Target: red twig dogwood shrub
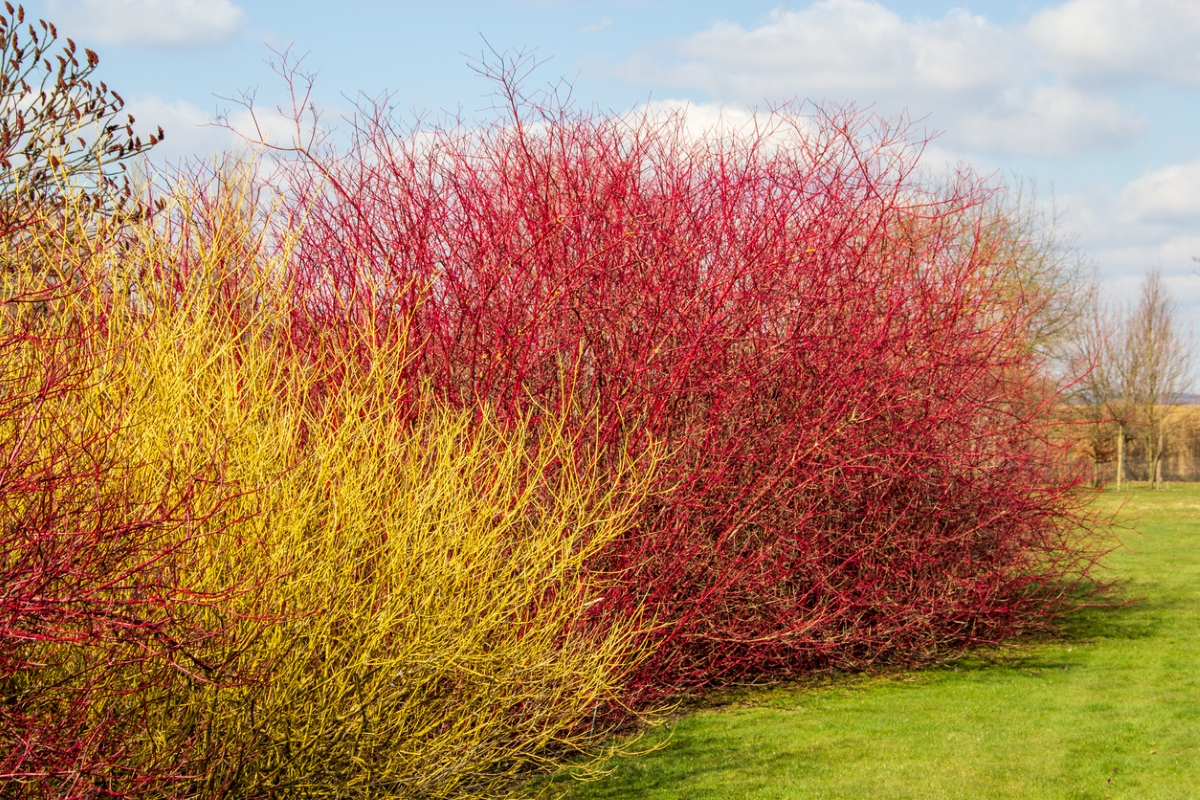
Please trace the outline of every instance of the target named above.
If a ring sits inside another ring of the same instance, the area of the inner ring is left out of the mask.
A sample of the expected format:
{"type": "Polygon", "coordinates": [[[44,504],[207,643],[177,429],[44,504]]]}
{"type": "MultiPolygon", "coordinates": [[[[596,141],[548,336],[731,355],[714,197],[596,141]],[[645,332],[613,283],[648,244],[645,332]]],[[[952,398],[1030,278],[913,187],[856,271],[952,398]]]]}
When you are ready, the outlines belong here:
{"type": "Polygon", "coordinates": [[[463,407],[482,401],[516,418],[571,398],[597,409],[600,441],[627,443],[641,434],[668,443],[655,501],[645,505],[635,530],[598,557],[621,581],[594,610],[597,622],[641,608],[656,618],[656,654],[641,671],[633,698],[770,672],[787,673],[819,666],[862,667],[884,659],[914,662],[965,644],[991,642],[1042,626],[1062,610],[1093,562],[1084,532],[1093,529],[1044,421],[1052,397],[1026,333],[1046,299],[1022,290],[1005,220],[988,212],[989,184],[965,173],[931,184],[916,171],[924,142],[905,125],[839,109],[785,107],[748,128],[689,135],[682,118],[650,112],[604,117],[521,95],[514,69],[498,73],[506,106],[491,124],[401,127],[381,105],[360,108],[347,150],[300,148],[284,174],[299,231],[294,280],[307,299],[294,325],[298,342],[354,329],[389,331],[404,318],[416,379],[463,407]]]}
{"type": "Polygon", "coordinates": [[[66,697],[25,684],[47,669],[40,642],[89,640],[110,614],[99,588],[106,579],[113,558],[128,541],[123,531],[103,523],[111,498],[98,498],[86,491],[89,470],[109,468],[109,463],[84,464],[70,448],[49,444],[46,429],[54,429],[60,415],[47,412],[68,397],[81,377],[62,335],[40,331],[27,323],[25,310],[8,303],[4,334],[0,338],[0,357],[4,366],[0,421],[5,459],[0,476],[0,503],[5,517],[0,537],[0,683],[5,695],[0,704],[0,782],[9,786],[26,778],[31,784],[52,773],[67,774],[87,765],[97,754],[96,730],[82,729],[89,699],[85,691],[66,697]],[[88,532],[78,522],[91,515],[97,524],[88,532]]]}

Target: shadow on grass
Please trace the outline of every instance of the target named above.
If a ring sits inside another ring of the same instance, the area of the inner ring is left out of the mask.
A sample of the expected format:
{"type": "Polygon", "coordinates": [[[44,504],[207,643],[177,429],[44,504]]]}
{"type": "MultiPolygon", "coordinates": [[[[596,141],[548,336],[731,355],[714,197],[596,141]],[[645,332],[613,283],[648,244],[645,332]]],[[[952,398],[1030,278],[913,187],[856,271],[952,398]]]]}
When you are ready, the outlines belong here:
{"type": "Polygon", "coordinates": [[[677,697],[667,720],[674,721],[698,712],[760,708],[784,711],[797,710],[785,700],[781,704],[774,701],[798,691],[866,690],[883,684],[902,683],[920,684],[936,679],[947,672],[983,672],[1007,669],[1036,674],[1054,670],[1068,670],[1079,665],[1086,648],[1108,642],[1151,640],[1162,635],[1164,622],[1191,608],[1186,598],[1155,595],[1135,597],[1110,596],[1110,602],[1081,608],[1060,618],[1056,631],[1016,640],[1002,646],[973,646],[932,663],[881,663],[874,668],[860,671],[817,670],[805,675],[776,680],[764,679],[677,697]],[[1068,650],[1077,648],[1072,656],[1068,650]]]}
{"type": "Polygon", "coordinates": [[[1084,608],[1064,618],[1061,624],[1061,634],[1054,639],[1058,641],[1137,640],[1158,636],[1164,622],[1172,616],[1190,606],[1187,598],[1159,596],[1137,598],[1122,604],[1084,608]]]}

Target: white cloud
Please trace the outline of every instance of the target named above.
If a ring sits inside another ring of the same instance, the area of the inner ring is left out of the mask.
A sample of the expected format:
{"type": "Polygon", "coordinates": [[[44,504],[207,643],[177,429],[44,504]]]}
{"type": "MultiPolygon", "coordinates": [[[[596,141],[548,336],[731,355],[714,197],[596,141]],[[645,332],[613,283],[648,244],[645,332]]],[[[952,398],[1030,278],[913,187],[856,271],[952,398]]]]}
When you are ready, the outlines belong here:
{"type": "Polygon", "coordinates": [[[986,151],[1048,157],[1070,157],[1085,151],[1109,149],[1139,136],[1145,129],[1145,120],[1131,118],[1114,98],[1065,87],[1037,85],[1031,89],[1017,88],[1006,90],[988,107],[962,117],[954,134],[970,147],[986,151]]]}
{"type": "Polygon", "coordinates": [[[585,26],[579,29],[581,33],[590,34],[598,33],[610,27],[613,23],[612,19],[606,17],[596,24],[585,26]]]}
{"type": "Polygon", "coordinates": [[[1030,36],[1044,54],[1049,63],[1066,79],[1075,81],[1157,79],[1171,84],[1200,85],[1200,3],[1195,0],[1071,0],[1063,5],[1040,12],[1031,19],[1028,28],[1030,36]]]}
{"type": "Polygon", "coordinates": [[[155,95],[130,99],[124,110],[136,117],[135,130],[144,138],[159,125],[164,129],[165,137],[162,143],[155,146],[150,152],[153,160],[160,163],[177,161],[198,155],[202,156],[234,147],[236,143],[235,137],[228,131],[211,125],[211,115],[193,104],[180,100],[168,103],[155,95]]]}
{"type": "Polygon", "coordinates": [[[630,81],[656,86],[699,87],[720,103],[760,103],[800,97],[869,104],[885,115],[907,110],[945,132],[948,146],[980,153],[1059,157],[1110,149],[1141,136],[1147,123],[1124,106],[1114,88],[1141,80],[1200,85],[1200,0],[1073,0],[1035,15],[1027,25],[1002,26],[959,9],[935,19],[903,18],[877,0],[819,0],[801,9],[776,9],[764,24],[751,28],[723,21],[687,37],[642,51],[616,68],[616,74],[630,81]]]}
{"type": "Polygon", "coordinates": [[[260,135],[267,144],[286,147],[294,142],[296,135],[295,121],[282,116],[273,108],[255,107],[253,118],[248,108],[239,107],[229,111],[223,124],[214,124],[214,114],[182,100],[168,102],[156,96],[132,98],[124,109],[135,117],[135,130],[143,139],[159,125],[164,129],[165,139],[150,151],[152,162],[169,165],[191,158],[208,158],[222,153],[252,150],[260,135]]]}
{"type": "Polygon", "coordinates": [[[1146,266],[1155,265],[1161,268],[1171,291],[1180,303],[1184,318],[1200,326],[1200,266],[1191,259],[1200,255],[1200,159],[1185,163],[1170,165],[1145,173],[1129,182],[1118,192],[1097,191],[1060,198],[1067,212],[1066,223],[1078,236],[1078,245],[1098,266],[1104,287],[1116,301],[1136,296],[1146,266]]]}
{"type": "Polygon", "coordinates": [[[48,10],[64,22],[64,27],[76,31],[86,31],[88,40],[113,45],[178,46],[198,46],[220,44],[230,41],[239,33],[245,18],[243,10],[229,0],[48,0],[48,10]]]}
{"type": "MultiPolygon", "coordinates": [[[[712,103],[699,103],[684,99],[665,99],[651,102],[646,110],[659,123],[673,118],[679,123],[682,138],[694,141],[709,140],[713,137],[751,137],[766,150],[820,137],[820,130],[814,119],[805,113],[815,109],[795,106],[780,109],[777,113],[741,106],[712,103]]],[[[982,177],[999,173],[997,166],[961,150],[943,147],[936,139],[920,143],[918,168],[921,176],[938,186],[947,176],[960,172],[971,172],[982,177]]],[[[638,108],[629,116],[636,121],[643,110],[638,108]]]]}
{"type": "Polygon", "coordinates": [[[1128,184],[1120,194],[1120,202],[1125,218],[1132,222],[1170,224],[1181,223],[1200,235],[1200,159],[1188,163],[1172,165],[1144,174],[1128,184]]]}
{"type": "MultiPolygon", "coordinates": [[[[682,125],[682,132],[685,137],[697,140],[713,134],[718,136],[734,134],[748,130],[755,122],[755,115],[751,110],[734,106],[724,106],[718,103],[696,103],[680,99],[667,99],[651,103],[649,110],[651,114],[664,118],[677,115],[682,125]]],[[[634,113],[635,118],[640,111],[634,113]]]]}
{"type": "Polygon", "coordinates": [[[980,86],[1003,85],[1016,67],[1008,33],[979,17],[955,10],[940,20],[908,22],[871,0],[822,0],[801,11],[775,10],[769,23],[749,31],[733,23],[719,22],[708,30],[666,46],[667,63],[663,64],[662,53],[648,53],[624,66],[626,76],[698,85],[717,98],[814,96],[913,87],[952,93],[976,91],[980,86]]]}
{"type": "MultiPolygon", "coordinates": [[[[244,107],[239,107],[229,112],[226,121],[241,143],[252,142],[273,147],[287,148],[295,146],[298,139],[302,141],[309,135],[308,120],[302,122],[299,131],[295,119],[284,115],[278,107],[256,106],[252,109],[244,107]]],[[[334,116],[329,108],[322,108],[322,115],[328,117],[334,116]]]]}

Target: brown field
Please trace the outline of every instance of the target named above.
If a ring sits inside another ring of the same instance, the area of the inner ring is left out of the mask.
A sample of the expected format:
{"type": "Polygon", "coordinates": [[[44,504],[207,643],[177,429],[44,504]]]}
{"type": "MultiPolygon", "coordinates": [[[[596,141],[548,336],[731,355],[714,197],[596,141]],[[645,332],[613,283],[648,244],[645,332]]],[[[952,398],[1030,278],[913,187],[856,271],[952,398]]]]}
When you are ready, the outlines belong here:
{"type": "MultiPolygon", "coordinates": [[[[1162,470],[1163,481],[1200,481],[1200,405],[1178,405],[1170,407],[1167,419],[1162,470]]],[[[1065,409],[1065,415],[1074,422],[1072,434],[1075,439],[1073,449],[1081,458],[1094,462],[1097,481],[1112,482],[1116,476],[1116,442],[1117,428],[1115,424],[1087,422],[1086,410],[1079,408],[1065,409]]],[[[1126,446],[1126,479],[1132,481],[1144,481],[1148,478],[1145,438],[1148,432],[1147,428],[1133,425],[1126,446]]]]}

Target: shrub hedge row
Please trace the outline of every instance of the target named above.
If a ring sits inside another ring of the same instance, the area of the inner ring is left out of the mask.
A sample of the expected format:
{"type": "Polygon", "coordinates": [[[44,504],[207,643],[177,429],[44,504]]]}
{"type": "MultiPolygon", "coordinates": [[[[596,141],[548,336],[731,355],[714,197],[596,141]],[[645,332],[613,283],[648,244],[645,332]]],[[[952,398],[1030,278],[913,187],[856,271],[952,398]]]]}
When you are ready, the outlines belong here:
{"type": "Polygon", "coordinates": [[[131,217],[70,196],[19,235],[5,238],[0,354],[0,772],[5,797],[484,797],[509,793],[529,771],[568,763],[592,775],[613,752],[605,734],[681,691],[823,667],[858,669],[886,661],[913,663],[1042,628],[1071,607],[1095,560],[1100,529],[1047,421],[1056,394],[1031,334],[1052,297],[1022,234],[1029,226],[992,202],[994,188],[967,173],[931,183],[916,170],[922,142],[905,127],[850,112],[784,108],[749,130],[690,135],[680,118],[647,113],[607,117],[529,101],[501,74],[508,111],[488,125],[402,128],[381,107],[362,109],[345,148],[292,151],[269,177],[227,167],[178,177],[166,199],[131,217]]]}

